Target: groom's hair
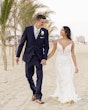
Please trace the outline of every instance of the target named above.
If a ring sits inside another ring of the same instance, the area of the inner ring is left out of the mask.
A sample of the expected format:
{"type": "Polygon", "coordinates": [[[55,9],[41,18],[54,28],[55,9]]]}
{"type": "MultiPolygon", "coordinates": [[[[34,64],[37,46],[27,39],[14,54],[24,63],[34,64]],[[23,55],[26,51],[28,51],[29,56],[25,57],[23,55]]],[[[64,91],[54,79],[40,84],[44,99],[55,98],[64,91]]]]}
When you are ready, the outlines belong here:
{"type": "Polygon", "coordinates": [[[36,20],[45,19],[47,18],[43,15],[40,14],[36,16],[36,20]]]}

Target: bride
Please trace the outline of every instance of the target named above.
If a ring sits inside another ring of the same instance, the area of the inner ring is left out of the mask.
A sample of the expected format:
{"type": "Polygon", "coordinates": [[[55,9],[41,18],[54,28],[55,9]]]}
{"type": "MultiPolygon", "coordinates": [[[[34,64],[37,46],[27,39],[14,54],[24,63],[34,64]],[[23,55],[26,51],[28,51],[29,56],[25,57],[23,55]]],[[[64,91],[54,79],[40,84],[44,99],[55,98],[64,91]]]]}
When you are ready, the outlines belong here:
{"type": "Polygon", "coordinates": [[[78,101],[79,99],[76,94],[75,91],[73,83],[73,76],[74,72],[72,63],[73,65],[74,62],[75,72],[76,73],[78,73],[78,69],[76,61],[76,57],[74,51],[74,43],[71,39],[71,32],[69,27],[67,26],[63,26],[62,30],[61,28],[60,35],[64,38],[62,38],[58,40],[54,41],[54,45],[53,49],[49,55],[48,54],[48,59],[53,56],[56,50],[58,51],[58,54],[57,55],[55,64],[57,77],[57,87],[54,94],[53,93],[52,97],[58,97],[58,101],[60,101],[62,103],[73,103],[78,101]],[[73,60],[73,63],[72,62],[73,60]]]}

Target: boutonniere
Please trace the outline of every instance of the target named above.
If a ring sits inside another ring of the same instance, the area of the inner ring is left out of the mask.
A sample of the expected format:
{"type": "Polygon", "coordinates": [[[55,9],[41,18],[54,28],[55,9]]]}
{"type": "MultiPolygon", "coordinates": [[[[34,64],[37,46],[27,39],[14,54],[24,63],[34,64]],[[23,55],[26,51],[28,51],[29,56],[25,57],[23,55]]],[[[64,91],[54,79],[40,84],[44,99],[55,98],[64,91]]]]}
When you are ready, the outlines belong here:
{"type": "Polygon", "coordinates": [[[44,31],[41,30],[40,35],[43,36],[44,35],[44,31]]]}

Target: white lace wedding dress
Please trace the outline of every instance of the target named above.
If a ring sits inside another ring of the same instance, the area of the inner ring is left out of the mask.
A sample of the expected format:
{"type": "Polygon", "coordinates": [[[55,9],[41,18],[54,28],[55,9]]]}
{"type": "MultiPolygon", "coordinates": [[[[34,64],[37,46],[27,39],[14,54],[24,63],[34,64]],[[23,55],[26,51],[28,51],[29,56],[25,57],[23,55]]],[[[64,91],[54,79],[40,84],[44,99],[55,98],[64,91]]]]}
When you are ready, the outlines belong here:
{"type": "Polygon", "coordinates": [[[74,72],[73,69],[73,65],[71,55],[71,49],[72,43],[71,43],[65,47],[65,48],[64,50],[62,46],[58,41],[57,46],[57,51],[58,51],[56,59],[56,66],[55,66],[57,77],[57,87],[54,94],[53,93],[52,97],[58,97],[58,101],[61,101],[59,102],[64,103],[72,100],[76,102],[77,101],[79,100],[78,96],[76,95],[73,83],[73,76],[74,72]]]}

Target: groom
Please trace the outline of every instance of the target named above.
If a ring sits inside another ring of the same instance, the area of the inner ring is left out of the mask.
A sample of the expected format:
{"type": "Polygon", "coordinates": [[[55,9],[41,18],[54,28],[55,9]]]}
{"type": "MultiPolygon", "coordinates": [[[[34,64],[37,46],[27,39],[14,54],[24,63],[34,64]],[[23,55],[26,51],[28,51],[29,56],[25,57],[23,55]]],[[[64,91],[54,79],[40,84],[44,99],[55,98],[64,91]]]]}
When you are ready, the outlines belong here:
{"type": "Polygon", "coordinates": [[[43,15],[37,15],[35,24],[32,26],[30,26],[26,27],[24,31],[18,48],[16,57],[16,61],[17,63],[19,62],[19,58],[23,47],[25,42],[26,44],[25,50],[24,52],[23,59],[25,62],[25,70],[27,79],[30,85],[30,87],[33,93],[32,100],[33,101],[37,100],[35,101],[40,104],[41,104],[45,103],[40,99],[42,98],[42,94],[41,90],[42,88],[43,72],[43,65],[46,65],[47,56],[49,48],[48,35],[48,30],[44,28],[43,27],[44,22],[45,24],[46,17],[43,15]],[[36,67],[36,71],[37,77],[36,86],[34,83],[33,79],[34,71],[34,67],[36,67]]]}

